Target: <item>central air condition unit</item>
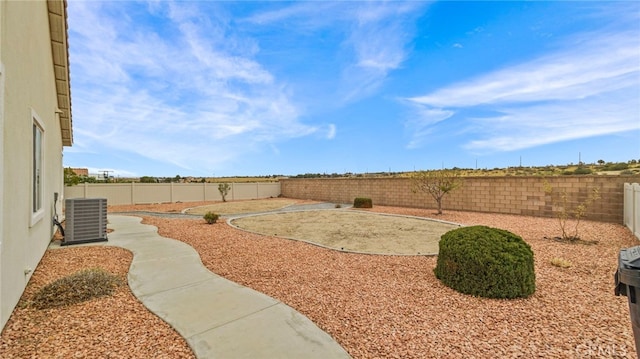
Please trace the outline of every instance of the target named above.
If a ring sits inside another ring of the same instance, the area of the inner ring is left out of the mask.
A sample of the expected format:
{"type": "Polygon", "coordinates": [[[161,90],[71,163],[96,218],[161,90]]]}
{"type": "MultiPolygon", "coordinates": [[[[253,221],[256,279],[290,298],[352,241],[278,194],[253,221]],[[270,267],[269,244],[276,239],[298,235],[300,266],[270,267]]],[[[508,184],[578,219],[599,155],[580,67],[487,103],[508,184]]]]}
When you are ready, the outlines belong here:
{"type": "Polygon", "coordinates": [[[107,241],[107,198],[74,198],[65,200],[65,222],[66,222],[64,239],[61,245],[65,245],[85,243],[107,241]]]}

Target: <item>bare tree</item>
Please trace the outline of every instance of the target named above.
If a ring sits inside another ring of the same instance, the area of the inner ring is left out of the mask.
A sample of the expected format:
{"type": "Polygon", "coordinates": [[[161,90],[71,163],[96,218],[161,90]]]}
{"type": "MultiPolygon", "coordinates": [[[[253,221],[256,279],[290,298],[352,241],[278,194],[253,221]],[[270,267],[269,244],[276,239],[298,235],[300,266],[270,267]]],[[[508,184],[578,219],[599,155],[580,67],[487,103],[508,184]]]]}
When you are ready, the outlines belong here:
{"type": "Polygon", "coordinates": [[[226,202],[226,197],[231,187],[228,183],[221,183],[218,185],[218,189],[221,195],[223,202],[226,202]]]}
{"type": "Polygon", "coordinates": [[[444,196],[450,192],[462,186],[463,182],[460,172],[453,170],[437,170],[433,171],[420,171],[412,173],[411,177],[412,185],[412,193],[422,192],[431,195],[437,204],[438,214],[442,214],[442,201],[444,196]]]}
{"type": "Polygon", "coordinates": [[[557,208],[556,213],[562,234],[562,240],[571,242],[580,240],[578,232],[578,228],[581,222],[581,219],[585,217],[587,213],[587,207],[600,198],[600,194],[598,188],[594,187],[590,189],[585,199],[576,203],[578,204],[571,203],[566,189],[556,191],[549,182],[545,179],[543,183],[545,194],[549,196],[552,202],[552,207],[557,208]],[[569,219],[573,219],[575,225],[573,231],[569,231],[569,219]]]}

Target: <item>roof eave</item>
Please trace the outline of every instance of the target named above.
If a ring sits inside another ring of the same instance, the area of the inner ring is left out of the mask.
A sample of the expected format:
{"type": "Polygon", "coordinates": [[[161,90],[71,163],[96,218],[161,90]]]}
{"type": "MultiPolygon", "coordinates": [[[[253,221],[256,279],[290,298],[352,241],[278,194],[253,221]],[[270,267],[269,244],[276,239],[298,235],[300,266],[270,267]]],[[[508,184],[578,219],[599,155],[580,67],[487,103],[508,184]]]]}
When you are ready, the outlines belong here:
{"type": "Polygon", "coordinates": [[[62,146],[72,146],[73,142],[73,132],[71,112],[71,101],[70,78],[68,46],[68,41],[67,2],[66,0],[47,0],[52,53],[56,87],[59,118],[61,128],[62,146]]]}

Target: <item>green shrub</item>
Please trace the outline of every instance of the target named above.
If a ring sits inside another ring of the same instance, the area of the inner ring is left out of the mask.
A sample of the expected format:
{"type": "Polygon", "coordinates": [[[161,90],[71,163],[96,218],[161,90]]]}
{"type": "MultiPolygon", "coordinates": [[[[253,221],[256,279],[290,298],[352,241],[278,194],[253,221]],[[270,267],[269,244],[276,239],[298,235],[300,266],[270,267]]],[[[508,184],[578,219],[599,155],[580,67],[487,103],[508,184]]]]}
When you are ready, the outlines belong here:
{"type": "Polygon", "coordinates": [[[216,223],[219,218],[219,215],[211,211],[206,212],[203,217],[205,221],[209,224],[213,224],[216,223]]]}
{"type": "Polygon", "coordinates": [[[590,174],[592,173],[591,169],[584,167],[578,167],[574,172],[574,174],[579,175],[583,175],[590,174]]]}
{"type": "Polygon", "coordinates": [[[510,298],[527,297],[535,292],[535,278],[533,253],[529,245],[520,237],[508,231],[484,226],[471,226],[453,230],[442,235],[439,245],[439,253],[435,270],[436,277],[446,285],[462,293],[491,298],[510,298]]]}
{"type": "Polygon", "coordinates": [[[111,274],[100,268],[93,268],[80,271],[73,274],[50,283],[37,292],[32,301],[32,305],[38,309],[45,309],[71,305],[99,297],[108,296],[112,295],[117,287],[123,283],[117,276],[111,274]]]}
{"type": "Polygon", "coordinates": [[[360,197],[356,197],[354,200],[354,204],[353,207],[356,208],[372,208],[372,202],[371,198],[360,197]]]}
{"type": "Polygon", "coordinates": [[[629,167],[628,163],[625,163],[621,162],[619,163],[609,163],[605,165],[602,169],[604,171],[619,171],[624,170],[629,168],[629,167]]]}

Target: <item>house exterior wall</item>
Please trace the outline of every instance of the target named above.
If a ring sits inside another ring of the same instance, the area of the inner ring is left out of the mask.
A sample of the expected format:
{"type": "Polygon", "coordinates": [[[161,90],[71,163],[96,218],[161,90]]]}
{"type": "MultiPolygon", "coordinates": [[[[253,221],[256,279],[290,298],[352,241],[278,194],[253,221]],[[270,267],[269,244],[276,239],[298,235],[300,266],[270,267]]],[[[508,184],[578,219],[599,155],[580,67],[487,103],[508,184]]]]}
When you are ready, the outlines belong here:
{"type": "MultiPolygon", "coordinates": [[[[42,257],[54,233],[53,219],[54,211],[54,192],[63,193],[62,141],[53,61],[47,1],[0,1],[0,63],[2,88],[0,92],[0,122],[2,126],[0,152],[0,181],[2,195],[0,202],[0,328],[4,327],[37,265],[42,257]],[[32,215],[33,143],[33,117],[35,113],[43,129],[42,197],[42,213],[35,222],[32,215]]],[[[62,210],[59,197],[57,211],[62,210]]]]}

